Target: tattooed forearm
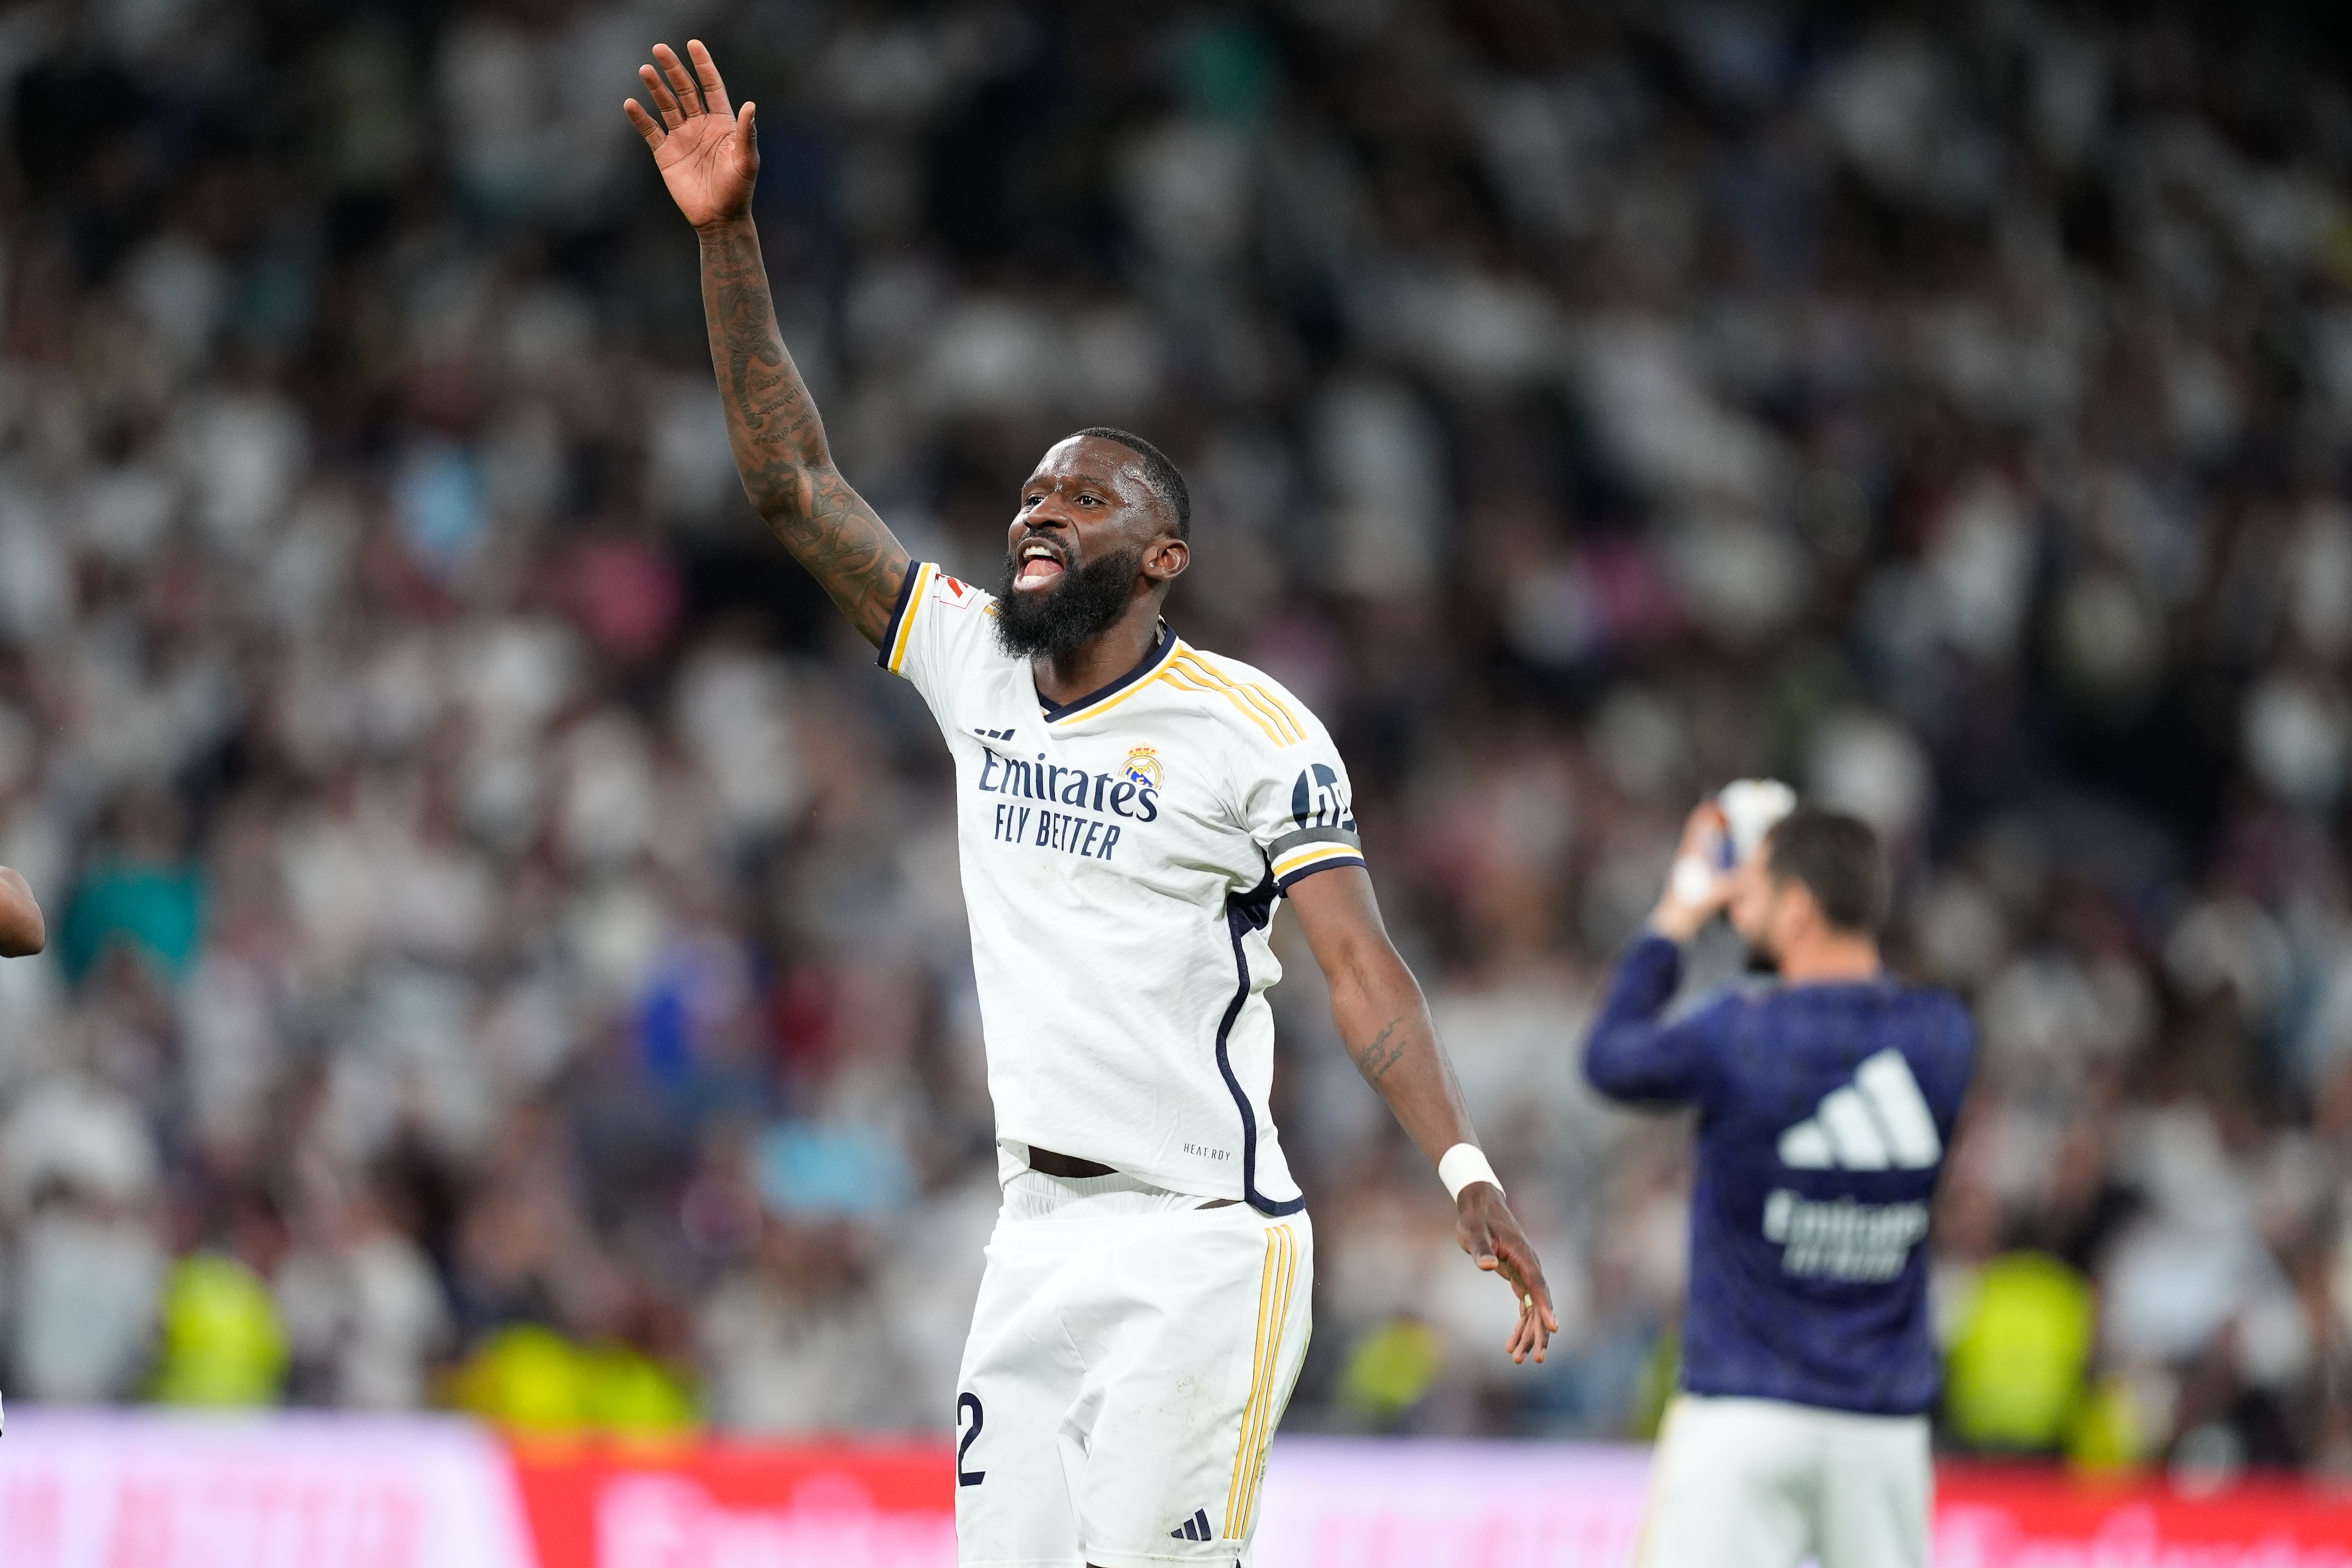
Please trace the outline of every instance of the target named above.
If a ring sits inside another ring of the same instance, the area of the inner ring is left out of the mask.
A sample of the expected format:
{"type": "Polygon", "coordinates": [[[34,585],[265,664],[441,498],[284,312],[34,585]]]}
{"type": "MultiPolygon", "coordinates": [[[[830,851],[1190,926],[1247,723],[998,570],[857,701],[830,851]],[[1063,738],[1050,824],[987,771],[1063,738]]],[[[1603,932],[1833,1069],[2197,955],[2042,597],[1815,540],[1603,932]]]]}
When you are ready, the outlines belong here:
{"type": "Polygon", "coordinates": [[[1377,1084],[1405,1054],[1411,1040],[1411,1035],[1400,1035],[1409,1020],[1404,1015],[1391,1019],[1364,1048],[1356,1054],[1355,1060],[1360,1071],[1368,1080],[1377,1084]]]}
{"type": "Polygon", "coordinates": [[[700,229],[702,290],[712,357],[737,467],[748,497],[780,538],[869,641],[879,641],[903,578],[908,554],[883,522],[835,468],[821,418],[778,331],[756,230],[745,217],[700,229]]]}
{"type": "Polygon", "coordinates": [[[1329,985],[1332,1021],[1353,1062],[1418,1148],[1434,1163],[1455,1143],[1478,1141],[1425,998],[1386,933],[1366,871],[1353,867],[1328,869],[1296,883],[1288,897],[1304,934],[1329,985]]]}

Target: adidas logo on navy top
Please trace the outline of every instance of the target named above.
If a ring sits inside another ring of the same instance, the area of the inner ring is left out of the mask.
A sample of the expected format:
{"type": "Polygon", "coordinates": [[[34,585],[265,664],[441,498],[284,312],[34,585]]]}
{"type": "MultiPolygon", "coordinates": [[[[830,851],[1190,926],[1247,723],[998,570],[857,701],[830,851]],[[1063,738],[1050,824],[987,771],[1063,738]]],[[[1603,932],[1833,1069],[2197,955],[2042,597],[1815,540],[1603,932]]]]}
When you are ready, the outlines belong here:
{"type": "Polygon", "coordinates": [[[1196,1510],[1195,1514],[1171,1533],[1171,1538],[1193,1542],[1204,1542],[1213,1539],[1213,1531],[1204,1510],[1196,1510]]]}
{"type": "Polygon", "coordinates": [[[1902,1053],[1890,1047],[1868,1058],[1856,1068],[1853,1084],[1834,1090],[1822,1100],[1814,1115],[1785,1130],[1777,1149],[1782,1164],[1795,1169],[1922,1170],[1936,1166],[1943,1152],[1931,1111],[1902,1053]]]}

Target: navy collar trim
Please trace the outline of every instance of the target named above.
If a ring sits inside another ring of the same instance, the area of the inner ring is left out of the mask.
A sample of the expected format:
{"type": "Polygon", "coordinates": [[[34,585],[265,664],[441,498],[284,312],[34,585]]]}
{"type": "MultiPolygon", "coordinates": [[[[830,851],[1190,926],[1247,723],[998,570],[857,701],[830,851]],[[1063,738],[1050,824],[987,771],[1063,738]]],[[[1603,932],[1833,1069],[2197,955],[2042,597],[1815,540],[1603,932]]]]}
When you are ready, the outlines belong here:
{"type": "Polygon", "coordinates": [[[1150,652],[1129,671],[1106,685],[1069,702],[1056,705],[1039,701],[1043,715],[1047,723],[1055,722],[1110,698],[1156,673],[1172,655],[1179,642],[1171,627],[1163,618],[1159,624],[1159,638],[1150,652]]]}

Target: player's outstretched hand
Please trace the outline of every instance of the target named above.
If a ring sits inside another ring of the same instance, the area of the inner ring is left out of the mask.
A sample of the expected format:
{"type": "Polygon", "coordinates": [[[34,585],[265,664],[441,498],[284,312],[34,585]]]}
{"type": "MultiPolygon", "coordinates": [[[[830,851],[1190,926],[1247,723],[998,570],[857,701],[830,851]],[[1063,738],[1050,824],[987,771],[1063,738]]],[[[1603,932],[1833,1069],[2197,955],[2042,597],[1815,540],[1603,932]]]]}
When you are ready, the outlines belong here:
{"type": "Polygon", "coordinates": [[[17,870],[0,865],[0,958],[24,957],[40,953],[46,946],[46,920],[29,884],[17,870]]]}
{"type": "Polygon", "coordinates": [[[1649,922],[1653,930],[1677,942],[1687,942],[1726,904],[1731,893],[1731,879],[1717,868],[1717,858],[1727,826],[1727,816],[1712,795],[1694,809],[1686,819],[1665,890],[1649,922]]]}
{"type": "Polygon", "coordinates": [[[1487,1181],[1475,1181],[1463,1188],[1457,1201],[1457,1239],[1480,1269],[1499,1273],[1511,1285],[1519,1302],[1519,1316],[1505,1347],[1515,1363],[1521,1363],[1530,1355],[1538,1363],[1544,1362],[1550,1335],[1559,1331],[1559,1324],[1539,1261],[1499,1190],[1487,1181]]]}
{"type": "Polygon", "coordinates": [[[739,111],[731,110],[723,81],[707,47],[698,40],[689,40],[692,71],[666,43],[654,47],[654,64],[641,66],[638,73],[659,116],[659,121],[634,99],[625,100],[625,112],[652,151],[667,190],[688,220],[699,229],[748,213],[759,167],[755,124],[756,104],[747,100],[739,111]]]}

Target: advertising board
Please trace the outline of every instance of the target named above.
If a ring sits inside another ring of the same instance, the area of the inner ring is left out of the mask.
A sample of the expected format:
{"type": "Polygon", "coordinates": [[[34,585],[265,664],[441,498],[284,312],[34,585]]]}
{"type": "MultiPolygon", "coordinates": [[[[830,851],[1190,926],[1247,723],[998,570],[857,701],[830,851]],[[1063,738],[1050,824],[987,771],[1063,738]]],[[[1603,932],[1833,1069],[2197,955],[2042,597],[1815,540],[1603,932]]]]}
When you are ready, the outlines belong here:
{"type": "MultiPolygon", "coordinates": [[[[513,1446],[457,1419],[291,1415],[240,1418],[13,1410],[0,1449],[0,1563],[8,1568],[950,1568],[954,1562],[952,1450],[943,1439],[771,1445],[705,1440],[649,1450],[597,1444],[513,1446]]],[[[1404,1441],[1297,1436],[1275,1444],[1255,1559],[1261,1568],[1625,1568],[1641,1533],[1648,1457],[1641,1448],[1528,1442],[1404,1441]]],[[[1954,1464],[1939,1473],[1935,1560],[1939,1568],[2352,1568],[2352,1500],[2292,1479],[2255,1479],[2194,1495],[2150,1480],[2089,1482],[2053,1469],[1954,1464]]]]}
{"type": "Polygon", "coordinates": [[[104,1412],[84,1414],[10,1408],[0,1447],[0,1563],[9,1568],[527,1568],[535,1559],[500,1445],[490,1433],[457,1418],[318,1415],[222,1416],[104,1412]]]}

